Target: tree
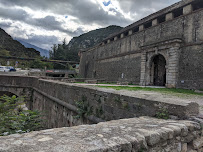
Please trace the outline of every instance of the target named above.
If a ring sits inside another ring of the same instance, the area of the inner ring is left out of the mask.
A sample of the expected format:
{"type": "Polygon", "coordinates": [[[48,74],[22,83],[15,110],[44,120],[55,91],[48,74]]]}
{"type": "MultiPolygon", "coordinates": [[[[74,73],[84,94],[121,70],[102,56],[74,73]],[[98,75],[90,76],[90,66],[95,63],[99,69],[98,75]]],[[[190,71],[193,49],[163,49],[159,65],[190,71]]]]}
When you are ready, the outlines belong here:
{"type": "Polygon", "coordinates": [[[41,118],[42,116],[40,112],[39,111],[35,111],[27,110],[25,106],[24,99],[25,98],[13,96],[11,97],[5,95],[5,96],[0,97],[0,136],[2,136],[17,133],[25,133],[27,132],[39,130],[43,128],[43,121],[41,118]]]}
{"type": "Polygon", "coordinates": [[[50,59],[54,59],[56,56],[57,49],[58,49],[56,44],[53,44],[52,50],[49,51],[50,55],[50,59]]]}

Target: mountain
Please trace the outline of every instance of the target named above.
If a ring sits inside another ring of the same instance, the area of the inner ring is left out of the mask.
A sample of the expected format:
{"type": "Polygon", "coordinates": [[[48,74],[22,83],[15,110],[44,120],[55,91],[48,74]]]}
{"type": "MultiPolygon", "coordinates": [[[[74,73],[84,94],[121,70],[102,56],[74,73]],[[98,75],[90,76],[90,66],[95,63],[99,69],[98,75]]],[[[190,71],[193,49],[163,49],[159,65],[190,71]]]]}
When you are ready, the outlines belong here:
{"type": "Polygon", "coordinates": [[[77,37],[73,37],[70,41],[66,47],[65,52],[66,56],[65,60],[78,61],[79,61],[78,53],[81,49],[82,50],[92,47],[97,44],[100,43],[106,38],[112,34],[121,30],[122,28],[123,27],[112,25],[105,28],[102,28],[91,31],[81,35],[77,37]]]}
{"type": "Polygon", "coordinates": [[[106,28],[103,28],[97,29],[81,35],[77,37],[73,37],[69,43],[68,46],[69,49],[76,49],[74,48],[86,49],[92,47],[97,44],[101,42],[110,35],[121,30],[122,28],[123,27],[113,25],[106,28]]]}
{"type": "Polygon", "coordinates": [[[5,56],[11,56],[22,57],[33,58],[38,57],[40,56],[40,52],[39,52],[32,48],[25,48],[21,43],[16,40],[15,40],[8,34],[2,29],[0,27],[0,55],[5,56]]]}
{"type": "Polygon", "coordinates": [[[15,39],[18,41],[27,48],[32,48],[40,52],[40,55],[45,57],[49,58],[49,51],[45,49],[43,49],[31,44],[18,39],[15,39]]]}

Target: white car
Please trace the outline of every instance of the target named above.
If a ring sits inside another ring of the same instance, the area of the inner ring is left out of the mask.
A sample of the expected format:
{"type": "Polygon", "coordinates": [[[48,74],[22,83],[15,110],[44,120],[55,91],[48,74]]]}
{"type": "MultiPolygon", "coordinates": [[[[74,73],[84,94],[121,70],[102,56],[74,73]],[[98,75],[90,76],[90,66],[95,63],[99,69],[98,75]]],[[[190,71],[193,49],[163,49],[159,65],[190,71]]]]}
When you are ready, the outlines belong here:
{"type": "Polygon", "coordinates": [[[5,66],[0,66],[0,72],[9,72],[11,70],[5,66]]]}

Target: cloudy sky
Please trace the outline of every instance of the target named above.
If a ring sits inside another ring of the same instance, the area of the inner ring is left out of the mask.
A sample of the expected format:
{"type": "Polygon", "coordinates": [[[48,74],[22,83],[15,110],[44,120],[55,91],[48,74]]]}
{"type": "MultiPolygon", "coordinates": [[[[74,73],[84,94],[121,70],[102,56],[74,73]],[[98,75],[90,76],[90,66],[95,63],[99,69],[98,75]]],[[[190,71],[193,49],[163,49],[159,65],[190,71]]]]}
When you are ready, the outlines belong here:
{"type": "Polygon", "coordinates": [[[150,14],[170,5],[179,1],[180,0],[0,0],[0,28],[2,28],[14,38],[20,39],[24,41],[49,50],[53,44],[57,44],[61,42],[65,37],[68,42],[73,36],[78,36],[83,33],[99,28],[106,27],[110,25],[118,25],[124,27],[150,14]]]}

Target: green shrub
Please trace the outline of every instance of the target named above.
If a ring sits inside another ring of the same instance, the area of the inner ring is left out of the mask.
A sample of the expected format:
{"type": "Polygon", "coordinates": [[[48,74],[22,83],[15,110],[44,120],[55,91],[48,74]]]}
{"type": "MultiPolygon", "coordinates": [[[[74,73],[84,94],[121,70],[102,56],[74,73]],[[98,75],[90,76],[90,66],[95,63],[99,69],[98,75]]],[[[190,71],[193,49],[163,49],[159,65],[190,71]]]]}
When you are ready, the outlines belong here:
{"type": "Polygon", "coordinates": [[[24,98],[20,97],[17,98],[16,96],[9,97],[7,96],[3,96],[1,97],[0,98],[0,136],[2,136],[17,133],[25,133],[27,132],[39,130],[43,128],[42,126],[42,122],[43,122],[41,118],[42,116],[40,112],[38,111],[36,111],[26,110],[24,100],[24,98]]]}
{"type": "Polygon", "coordinates": [[[163,108],[161,108],[156,114],[156,118],[161,119],[167,119],[165,120],[169,119],[169,114],[167,110],[163,108]]]}
{"type": "Polygon", "coordinates": [[[74,118],[78,119],[83,118],[86,116],[86,117],[92,115],[93,113],[93,106],[90,106],[89,102],[88,102],[86,97],[84,96],[82,96],[82,100],[76,102],[76,104],[78,115],[77,114],[74,118]]]}

